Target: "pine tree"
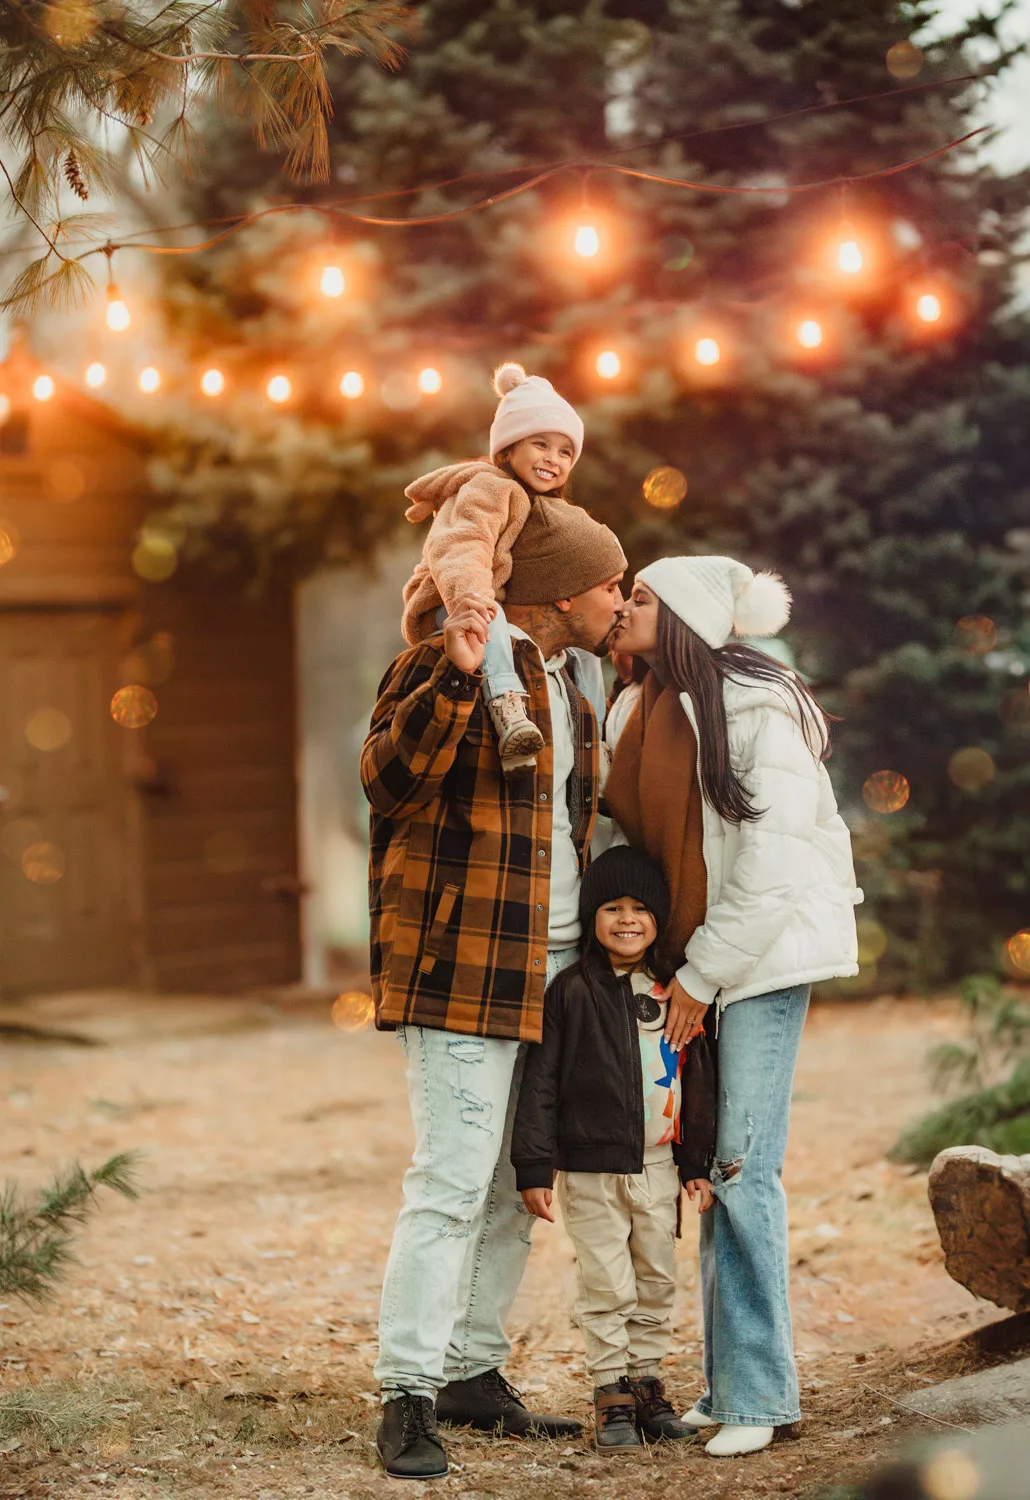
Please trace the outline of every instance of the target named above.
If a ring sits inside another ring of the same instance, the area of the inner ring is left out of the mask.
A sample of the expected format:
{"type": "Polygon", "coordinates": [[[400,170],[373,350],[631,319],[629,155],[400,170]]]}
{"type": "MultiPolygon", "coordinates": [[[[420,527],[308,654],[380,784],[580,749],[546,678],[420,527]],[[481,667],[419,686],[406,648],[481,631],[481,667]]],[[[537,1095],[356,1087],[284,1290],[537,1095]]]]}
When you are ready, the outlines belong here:
{"type": "MultiPolygon", "coordinates": [[[[729,551],[784,571],[797,599],[792,637],[800,665],[841,718],[832,771],[857,839],[870,907],[862,925],[866,978],[934,980],[997,963],[1000,943],[1030,921],[1027,572],[1025,403],[1030,380],[1030,326],[1012,302],[1028,180],[1000,177],[968,146],[902,175],[791,197],[783,188],[896,165],[966,134],[982,84],[909,92],[887,67],[930,81],[971,71],[964,49],[974,34],[995,48],[994,72],[1009,60],[991,20],[920,52],[910,43],[934,8],[876,0],[532,0],[426,0],[418,44],[397,77],[363,67],[334,73],[331,175],[341,197],[421,187],[414,195],[364,204],[365,213],[416,217],[447,211],[512,183],[502,172],[570,159],[614,162],[715,185],[764,187],[760,195],[704,195],[596,171],[563,175],[486,211],[424,228],[377,230],[316,216],[273,218],[176,267],[168,298],[173,335],[194,360],[216,360],[248,395],[168,441],[161,475],[195,550],[243,551],[253,569],[278,554],[358,556],[393,528],[403,482],[427,466],[481,450],[491,408],[489,366],[511,356],[550,378],[585,412],[589,444],[575,475],[576,498],[617,528],[635,565],[670,550],[729,551]],[[644,476],[663,464],[681,470],[690,487],[678,507],[655,511],[641,493],[644,476]],[[900,811],[869,811],[861,788],[878,771],[905,778],[912,796],[900,811]],[[274,422],[259,392],[268,372],[288,369],[294,400],[274,422]],[[853,238],[863,247],[865,274],[843,276],[828,258],[836,241],[853,238]],[[603,249],[591,262],[568,254],[576,222],[596,223],[603,249]],[[339,263],[350,291],[335,302],[317,296],[318,266],[339,263]],[[440,394],[418,398],[413,373],[428,364],[445,377],[440,394]],[[344,369],[362,373],[366,396],[349,403],[335,389],[344,369]],[[885,91],[886,98],[774,120],[784,112],[885,91]],[[920,325],[912,306],[920,293],[939,298],[939,321],[920,325]],[[620,377],[600,380],[594,362],[605,348],[620,353],[620,377]],[[796,338],[801,320],[820,324],[822,344],[806,350],[796,338]],[[723,357],[707,366],[693,357],[699,338],[715,339],[723,357]],[[473,172],[476,182],[428,187],[473,172]]],[[[239,134],[221,137],[193,205],[206,218],[282,203],[291,192],[271,162],[239,134]]]]}

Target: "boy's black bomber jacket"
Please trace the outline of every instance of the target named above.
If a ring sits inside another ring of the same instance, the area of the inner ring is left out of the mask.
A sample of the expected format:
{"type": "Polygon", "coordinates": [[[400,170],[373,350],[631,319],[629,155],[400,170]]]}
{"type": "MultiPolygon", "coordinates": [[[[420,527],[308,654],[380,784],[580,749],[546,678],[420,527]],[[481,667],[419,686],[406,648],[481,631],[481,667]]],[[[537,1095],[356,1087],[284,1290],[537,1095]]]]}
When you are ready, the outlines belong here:
{"type": "MultiPolygon", "coordinates": [[[[545,993],[542,1042],[529,1045],[515,1118],[511,1151],[519,1191],[553,1185],[554,1170],[635,1174],[643,1171],[644,1137],[643,1078],[635,1000],[628,975],[617,976],[608,963],[590,956],[558,975],[545,993]]],[[[708,1176],[715,1148],[715,1064],[705,1035],[698,1035],[686,1049],[682,1074],[681,1141],[673,1143],[673,1154],[682,1182],[708,1176]]]]}

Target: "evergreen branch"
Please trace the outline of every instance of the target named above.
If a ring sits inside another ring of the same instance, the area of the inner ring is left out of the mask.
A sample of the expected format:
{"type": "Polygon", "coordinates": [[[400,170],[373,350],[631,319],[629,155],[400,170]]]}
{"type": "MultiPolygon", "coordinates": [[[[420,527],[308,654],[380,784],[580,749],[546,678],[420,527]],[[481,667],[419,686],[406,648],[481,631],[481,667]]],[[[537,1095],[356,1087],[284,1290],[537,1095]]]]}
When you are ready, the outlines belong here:
{"type": "Polygon", "coordinates": [[[49,236],[20,196],[5,164],[0,157],[0,170],[7,182],[9,191],[16,206],[49,246],[49,250],[62,260],[66,259],[58,249],[55,242],[49,236]]]}

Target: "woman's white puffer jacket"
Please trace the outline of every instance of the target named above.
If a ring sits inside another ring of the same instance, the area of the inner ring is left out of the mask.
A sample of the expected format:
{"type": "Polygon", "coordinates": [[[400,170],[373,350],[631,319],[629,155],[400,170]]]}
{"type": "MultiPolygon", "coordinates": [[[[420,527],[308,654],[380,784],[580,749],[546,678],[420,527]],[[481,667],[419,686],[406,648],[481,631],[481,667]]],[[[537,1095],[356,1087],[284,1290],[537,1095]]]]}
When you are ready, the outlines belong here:
{"type": "MultiPolygon", "coordinates": [[[[761,817],[738,825],[724,820],[704,801],[703,852],[707,875],[707,912],[704,924],[691,937],[677,978],[694,999],[719,1006],[797,985],[858,974],[855,907],[864,897],[856,884],[849,832],[840,816],[825,766],[814,756],[805,739],[799,709],[788,692],[771,684],[726,680],[724,686],[731,761],[761,817]]],[[[691,697],[683,692],[681,703],[697,734],[698,726],[691,697]]]]}

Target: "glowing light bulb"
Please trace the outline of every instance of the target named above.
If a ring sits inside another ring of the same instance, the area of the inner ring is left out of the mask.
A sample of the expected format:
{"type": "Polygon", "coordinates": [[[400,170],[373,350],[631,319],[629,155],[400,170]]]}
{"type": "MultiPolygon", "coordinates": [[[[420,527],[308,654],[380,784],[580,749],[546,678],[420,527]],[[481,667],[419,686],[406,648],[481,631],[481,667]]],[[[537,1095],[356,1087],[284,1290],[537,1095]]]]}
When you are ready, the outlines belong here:
{"type": "Polygon", "coordinates": [[[617,352],[608,349],[599,354],[596,361],[596,370],[598,375],[605,379],[614,379],[621,373],[621,360],[617,352]]]}
{"type": "Polygon", "coordinates": [[[694,353],[696,361],[705,366],[712,366],[718,363],[721,357],[721,350],[717,340],[711,337],[703,337],[696,342],[694,353]]]}
{"type": "Polygon", "coordinates": [[[916,305],[917,316],[924,322],[931,323],[938,321],[942,315],[942,306],[940,300],[934,293],[924,293],[918,299],[916,305]]]}
{"type": "Polygon", "coordinates": [[[597,255],[600,249],[600,237],[595,226],[583,223],[576,228],[574,240],[574,247],[576,254],[584,258],[591,258],[597,255]]]}
{"type": "Polygon", "coordinates": [[[99,362],[94,362],[89,365],[84,374],[84,379],[87,386],[94,389],[102,387],[106,383],[107,374],[105,366],[99,362]]]}
{"type": "Polygon", "coordinates": [[[55,381],[48,375],[39,375],[33,383],[32,392],[35,399],[44,402],[51,399],[55,391],[55,381]]]}
{"type": "Polygon", "coordinates": [[[358,371],[348,371],[342,377],[340,383],[340,391],[343,396],[349,399],[355,399],[363,395],[365,387],[364,377],[358,371]]]}
{"type": "Polygon", "coordinates": [[[860,245],[853,239],[841,240],[837,250],[837,262],[840,270],[847,274],[856,274],[862,270],[864,263],[864,257],[860,245]]]}
{"type": "Polygon", "coordinates": [[[342,270],[339,266],[329,265],[322,270],[320,285],[321,292],[327,297],[334,298],[341,296],[345,290],[345,278],[342,270]]]}
{"type": "Polygon", "coordinates": [[[145,394],[153,394],[159,389],[161,382],[160,372],[154,366],[147,366],[140,372],[137,383],[141,392],[145,394]]]}
{"type": "Polygon", "coordinates": [[[201,392],[210,397],[216,397],[224,391],[225,383],[224,375],[218,368],[210,368],[203,373],[200,382],[201,392]]]}
{"type": "Polygon", "coordinates": [[[129,309],[116,285],[112,284],[108,287],[107,292],[106,325],[112,332],[124,332],[129,328],[131,321],[131,315],[129,309]]]}
{"type": "Polygon", "coordinates": [[[440,372],[432,367],[426,367],[420,371],[418,378],[418,388],[424,394],[437,394],[442,388],[443,381],[440,372]]]}
{"type": "Polygon", "coordinates": [[[815,319],[805,319],[798,325],[796,334],[798,342],[802,347],[810,349],[818,348],[823,343],[823,331],[820,324],[815,319]]]}
{"type": "Polygon", "coordinates": [[[265,390],[269,399],[278,404],[288,401],[292,393],[292,386],[290,380],[285,375],[276,375],[269,380],[265,390]]]}

